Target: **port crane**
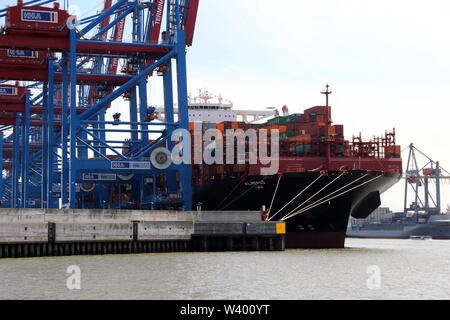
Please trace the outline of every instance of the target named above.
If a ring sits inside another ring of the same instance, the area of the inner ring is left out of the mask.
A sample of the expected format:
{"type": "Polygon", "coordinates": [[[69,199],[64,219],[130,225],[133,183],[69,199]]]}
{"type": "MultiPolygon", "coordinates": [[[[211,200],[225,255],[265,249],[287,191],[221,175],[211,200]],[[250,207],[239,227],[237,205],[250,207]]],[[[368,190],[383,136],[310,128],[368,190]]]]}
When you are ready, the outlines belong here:
{"type": "Polygon", "coordinates": [[[442,210],[441,201],[441,180],[450,180],[450,173],[441,166],[439,161],[435,161],[411,143],[404,151],[408,150],[409,151],[406,169],[403,178],[405,181],[404,206],[404,212],[418,216],[419,212],[423,212],[426,214],[441,214],[442,210]],[[413,193],[413,201],[408,207],[409,193],[412,189],[413,193]],[[435,184],[434,197],[430,189],[431,183],[435,184]],[[419,189],[423,187],[423,192],[419,189]],[[423,160],[420,162],[417,160],[423,160]]]}
{"type": "Polygon", "coordinates": [[[188,128],[186,64],[186,48],[193,43],[199,0],[104,0],[103,10],[72,25],[68,23],[72,18],[55,0],[18,0],[16,5],[0,10],[0,16],[6,19],[0,37],[0,155],[3,159],[0,191],[2,207],[23,208],[31,207],[48,208],[101,208],[102,203],[117,203],[110,194],[120,195],[123,188],[132,188],[131,196],[125,207],[142,208],[152,206],[191,209],[192,192],[189,166],[182,165],[160,168],[150,165],[150,156],[161,146],[172,146],[178,141],[171,141],[171,133],[179,128],[188,128]],[[148,112],[148,80],[157,71],[163,84],[166,119],[163,123],[151,121],[148,112]],[[120,114],[112,115],[113,121],[108,121],[110,105],[120,99],[128,102],[129,121],[120,121],[120,114]],[[173,116],[175,103],[180,111],[178,119],[173,116]],[[125,23],[132,23],[130,28],[125,27],[125,23]]]}

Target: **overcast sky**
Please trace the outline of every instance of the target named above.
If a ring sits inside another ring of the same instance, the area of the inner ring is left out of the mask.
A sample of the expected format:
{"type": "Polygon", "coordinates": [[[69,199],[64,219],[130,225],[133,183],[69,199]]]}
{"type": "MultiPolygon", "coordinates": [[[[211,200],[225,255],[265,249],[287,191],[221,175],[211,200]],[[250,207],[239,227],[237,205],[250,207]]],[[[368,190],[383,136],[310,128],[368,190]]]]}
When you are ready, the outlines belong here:
{"type": "MultiPolygon", "coordinates": [[[[362,132],[365,137],[370,138],[394,127],[397,131],[398,142],[404,149],[411,141],[450,170],[449,132],[450,56],[450,42],[448,35],[450,28],[450,0],[371,0],[281,0],[277,1],[261,0],[252,1],[234,0],[201,0],[194,44],[188,51],[188,81],[190,91],[205,88],[234,102],[236,108],[258,109],[288,105],[291,112],[301,112],[308,107],[324,104],[324,99],[319,93],[328,82],[333,90],[331,101],[334,122],[345,125],[346,137],[362,132]]],[[[403,184],[399,184],[383,195],[383,204],[399,211],[403,204],[403,184]]],[[[103,6],[103,0],[69,0],[72,6],[78,6],[82,17],[92,15],[103,6]]],[[[443,206],[450,202],[449,185],[443,187],[443,206]]],[[[10,5],[14,0],[1,0],[10,5]]],[[[154,102],[159,103],[157,95],[154,102]]]]}
{"type": "MultiPolygon", "coordinates": [[[[201,1],[194,46],[189,51],[189,80],[191,88],[206,87],[215,92],[221,92],[240,108],[288,105],[291,112],[299,112],[308,107],[325,103],[319,92],[327,82],[332,86],[331,102],[334,122],[345,124],[346,137],[362,132],[369,139],[375,134],[383,134],[386,129],[396,128],[398,140],[403,149],[411,142],[450,169],[449,131],[450,57],[450,41],[448,40],[450,1],[384,0],[330,0],[300,1],[296,0],[220,1],[201,1]]],[[[383,204],[400,211],[403,204],[403,183],[399,183],[382,197],[383,204]]],[[[442,190],[443,206],[450,202],[449,186],[445,185],[442,190]]]]}

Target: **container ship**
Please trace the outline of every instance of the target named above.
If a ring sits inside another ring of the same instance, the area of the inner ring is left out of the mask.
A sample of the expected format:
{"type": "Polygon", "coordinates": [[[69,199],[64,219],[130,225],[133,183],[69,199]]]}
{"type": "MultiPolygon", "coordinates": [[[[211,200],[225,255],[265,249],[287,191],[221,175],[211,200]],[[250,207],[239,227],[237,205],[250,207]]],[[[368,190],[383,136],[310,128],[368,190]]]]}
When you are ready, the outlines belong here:
{"type": "MultiPolygon", "coordinates": [[[[232,104],[224,102],[220,95],[217,103],[213,100],[214,96],[204,91],[191,101],[189,109],[190,119],[190,129],[193,135],[198,130],[216,129],[222,133],[224,137],[239,129],[245,130],[254,129],[258,132],[263,129],[279,131],[279,168],[276,174],[268,175],[261,175],[262,164],[196,164],[192,166],[193,188],[193,205],[204,210],[238,211],[247,210],[262,210],[263,219],[282,220],[286,221],[286,248],[344,248],[347,226],[350,216],[359,219],[368,217],[380,204],[380,195],[398,182],[402,174],[402,164],[400,146],[396,145],[395,130],[365,142],[360,135],[353,137],[351,141],[344,139],[344,125],[333,124],[330,107],[328,102],[330,93],[328,84],[327,89],[321,93],[326,95],[326,105],[309,108],[302,113],[289,114],[289,109],[285,105],[280,116],[277,111],[248,112],[233,110],[232,104]],[[270,117],[270,113],[275,116],[263,123],[265,118],[270,117]]],[[[245,158],[249,158],[248,140],[245,158]]]]}
{"type": "Polygon", "coordinates": [[[397,212],[393,213],[385,208],[378,208],[388,212],[379,217],[362,220],[356,220],[352,219],[348,225],[347,236],[357,238],[403,239],[427,239],[446,240],[450,239],[450,206],[445,213],[429,212],[419,212],[416,214],[413,213],[414,208],[411,207],[411,211],[407,212],[397,212]]]}

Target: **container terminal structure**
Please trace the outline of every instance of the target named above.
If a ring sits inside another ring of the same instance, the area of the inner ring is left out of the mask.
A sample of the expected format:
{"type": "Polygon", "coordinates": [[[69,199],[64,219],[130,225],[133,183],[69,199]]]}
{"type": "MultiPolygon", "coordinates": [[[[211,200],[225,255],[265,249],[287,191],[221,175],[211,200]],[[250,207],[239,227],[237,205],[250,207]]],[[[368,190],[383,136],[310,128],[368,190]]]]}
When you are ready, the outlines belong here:
{"type": "Polygon", "coordinates": [[[185,165],[156,168],[150,165],[149,159],[152,153],[158,162],[164,154],[151,152],[163,143],[176,144],[171,139],[172,133],[179,128],[188,129],[186,65],[186,48],[192,45],[199,0],[153,0],[149,1],[105,0],[103,11],[80,20],[72,16],[55,1],[28,1],[18,0],[17,5],[1,9],[0,15],[6,19],[0,37],[0,110],[2,165],[3,174],[1,184],[2,206],[14,208],[80,208],[84,198],[93,196],[106,207],[113,183],[118,195],[125,184],[132,187],[134,199],[146,199],[154,205],[162,204],[176,197],[177,204],[187,210],[192,208],[192,195],[190,169],[185,165]],[[164,123],[151,123],[152,109],[149,105],[148,80],[152,75],[162,82],[166,119],[164,123]],[[129,102],[129,121],[120,121],[120,114],[114,114],[112,119],[105,119],[106,111],[114,101],[123,98],[129,102]],[[165,181],[165,192],[149,199],[157,175],[159,182],[165,181]],[[174,104],[178,105],[178,118],[174,118],[174,104]],[[122,151],[126,143],[128,152],[122,151]],[[157,137],[150,139],[152,133],[157,137]]]}

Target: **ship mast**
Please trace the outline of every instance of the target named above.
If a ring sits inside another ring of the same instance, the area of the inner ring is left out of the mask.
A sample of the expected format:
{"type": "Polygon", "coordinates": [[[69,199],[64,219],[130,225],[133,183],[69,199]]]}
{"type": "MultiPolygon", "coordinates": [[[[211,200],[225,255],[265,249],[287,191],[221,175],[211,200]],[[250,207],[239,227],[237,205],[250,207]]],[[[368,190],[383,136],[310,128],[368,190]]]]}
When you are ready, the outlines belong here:
{"type": "Polygon", "coordinates": [[[327,95],[326,96],[326,107],[329,107],[329,95],[333,93],[330,90],[329,92],[329,87],[330,87],[327,83],[326,87],[326,91],[321,92],[321,94],[327,95]]]}
{"type": "Polygon", "coordinates": [[[326,87],[326,91],[322,91],[321,94],[324,94],[326,97],[325,120],[326,118],[325,125],[325,146],[326,162],[328,168],[329,166],[331,155],[330,145],[329,134],[329,126],[331,123],[331,118],[329,110],[329,95],[333,93],[329,90],[330,87],[327,83],[326,87]]]}

